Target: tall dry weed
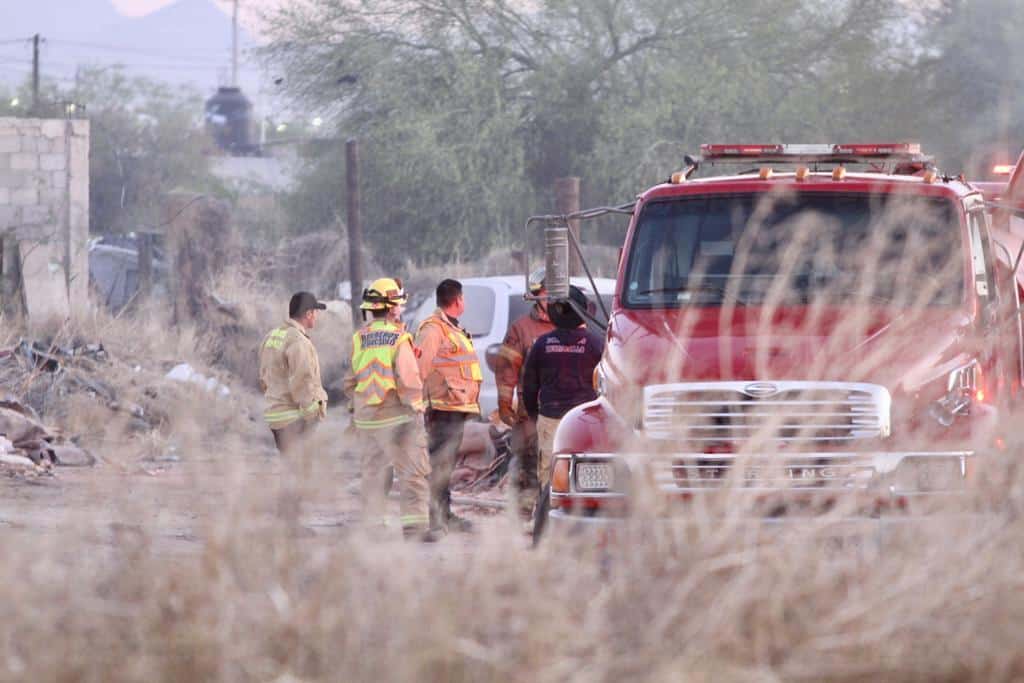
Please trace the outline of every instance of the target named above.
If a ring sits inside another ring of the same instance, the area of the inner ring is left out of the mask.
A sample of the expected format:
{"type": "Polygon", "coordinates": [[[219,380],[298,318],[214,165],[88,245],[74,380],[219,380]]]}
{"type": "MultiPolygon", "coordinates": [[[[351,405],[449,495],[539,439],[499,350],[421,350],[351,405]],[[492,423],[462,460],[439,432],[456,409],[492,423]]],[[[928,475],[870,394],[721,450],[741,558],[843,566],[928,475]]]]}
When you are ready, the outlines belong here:
{"type": "MultiPolygon", "coordinates": [[[[289,292],[238,278],[222,282],[221,297],[238,305],[245,333],[233,339],[238,351],[224,367],[212,365],[210,330],[171,329],[157,311],[114,319],[101,314],[75,324],[74,334],[101,340],[116,360],[113,381],[124,395],[167,411],[161,428],[133,435],[125,415],[80,396],[71,398],[66,423],[101,442],[107,458],[96,471],[60,475],[55,486],[24,487],[4,481],[0,517],[7,552],[0,566],[0,680],[158,681],[410,681],[533,681],[1018,680],[1024,673],[1019,643],[1024,614],[1024,524],[1024,477],[1016,464],[1024,441],[1004,424],[1005,450],[989,455],[965,498],[912,507],[917,516],[866,517],[843,505],[811,517],[765,519],[756,515],[741,486],[724,486],[718,503],[696,501],[673,519],[643,505],[609,537],[553,534],[532,551],[512,514],[479,519],[477,534],[449,536],[436,546],[400,542],[397,528],[362,527],[353,490],[358,473],[355,442],[334,408],[310,449],[294,460],[274,456],[247,368],[250,345],[279,320],[289,292]],[[160,381],[169,364],[188,361],[231,387],[230,398],[160,381]],[[173,444],[181,459],[160,460],[173,444]]],[[[907,352],[883,344],[850,356],[844,371],[863,374],[907,352]]],[[[340,355],[351,329],[343,318],[314,332],[322,357],[340,355]]],[[[841,346],[863,332],[865,322],[850,315],[821,347],[841,346]]],[[[750,335],[799,339],[807,330],[764,327],[764,318],[751,322],[750,335]]],[[[674,332],[683,342],[694,336],[694,320],[683,316],[674,332]]],[[[664,360],[668,373],[685,371],[686,354],[664,360]]],[[[783,306],[788,292],[782,287],[769,295],[767,309],[783,306]]],[[[808,371],[823,376],[835,368],[819,363],[808,371]]],[[[852,297],[838,287],[827,296],[852,297]]],[[[651,359],[631,358],[639,369],[651,359]]]]}

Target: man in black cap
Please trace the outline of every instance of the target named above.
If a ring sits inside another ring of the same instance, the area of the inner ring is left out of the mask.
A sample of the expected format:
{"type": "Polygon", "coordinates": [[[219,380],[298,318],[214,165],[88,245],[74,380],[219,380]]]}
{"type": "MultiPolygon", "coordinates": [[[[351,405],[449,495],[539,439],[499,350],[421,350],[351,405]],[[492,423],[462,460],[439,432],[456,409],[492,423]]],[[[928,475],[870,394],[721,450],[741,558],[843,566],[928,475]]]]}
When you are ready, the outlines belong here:
{"type": "Polygon", "coordinates": [[[569,299],[562,299],[549,303],[548,314],[555,326],[554,330],[539,337],[529,351],[522,371],[523,401],[527,413],[537,424],[539,447],[538,477],[541,491],[548,485],[553,454],[553,442],[556,429],[563,416],[576,406],[597,398],[593,380],[593,373],[604,351],[604,338],[586,327],[578,310],[592,315],[590,303],[584,292],[575,286],[571,286],[569,299]]]}
{"type": "Polygon", "coordinates": [[[310,292],[298,292],[291,297],[289,308],[289,319],[282,325],[270,331],[261,344],[259,355],[259,369],[260,387],[268,402],[263,416],[274,436],[276,446],[280,452],[287,453],[315,428],[316,424],[326,416],[327,395],[322,385],[318,356],[309,334],[316,324],[318,311],[326,309],[326,305],[320,302],[310,292]]]}

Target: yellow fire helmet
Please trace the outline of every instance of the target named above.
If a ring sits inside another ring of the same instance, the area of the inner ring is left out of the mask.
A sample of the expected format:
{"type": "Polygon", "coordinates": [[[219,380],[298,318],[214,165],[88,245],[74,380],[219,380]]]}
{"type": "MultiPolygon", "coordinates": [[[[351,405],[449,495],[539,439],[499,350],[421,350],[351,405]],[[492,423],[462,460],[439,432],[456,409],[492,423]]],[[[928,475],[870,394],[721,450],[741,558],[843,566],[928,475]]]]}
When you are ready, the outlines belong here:
{"type": "Polygon", "coordinates": [[[545,287],[546,270],[545,267],[541,267],[531,272],[528,278],[528,284],[529,294],[535,296],[539,294],[545,287]]]}
{"type": "Polygon", "coordinates": [[[408,299],[400,278],[380,278],[371,283],[370,287],[363,290],[360,308],[364,310],[384,310],[395,305],[405,304],[408,299]]]}

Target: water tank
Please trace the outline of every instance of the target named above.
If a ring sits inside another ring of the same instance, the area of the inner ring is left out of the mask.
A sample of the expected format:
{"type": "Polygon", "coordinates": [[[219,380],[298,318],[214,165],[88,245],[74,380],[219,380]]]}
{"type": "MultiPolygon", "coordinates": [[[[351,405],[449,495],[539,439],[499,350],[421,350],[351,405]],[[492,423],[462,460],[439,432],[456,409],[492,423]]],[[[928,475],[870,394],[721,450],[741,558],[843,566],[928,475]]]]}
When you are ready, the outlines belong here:
{"type": "Polygon", "coordinates": [[[256,147],[250,139],[252,123],[252,106],[239,87],[221,86],[216,93],[205,102],[205,119],[207,127],[219,148],[231,154],[242,155],[256,153],[256,147]]]}

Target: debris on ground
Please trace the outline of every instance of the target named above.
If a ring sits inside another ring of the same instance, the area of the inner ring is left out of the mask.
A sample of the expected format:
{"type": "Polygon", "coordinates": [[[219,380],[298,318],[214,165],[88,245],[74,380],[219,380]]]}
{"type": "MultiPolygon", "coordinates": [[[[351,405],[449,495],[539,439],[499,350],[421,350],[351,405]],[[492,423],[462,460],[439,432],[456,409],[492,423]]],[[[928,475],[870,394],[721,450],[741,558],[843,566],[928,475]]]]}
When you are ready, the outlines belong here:
{"type": "Polygon", "coordinates": [[[89,452],[70,441],[58,432],[47,428],[39,420],[34,410],[11,398],[0,399],[0,435],[4,440],[0,445],[5,453],[26,458],[34,465],[48,467],[57,465],[68,466],[90,466],[95,464],[95,459],[89,452]]]}
{"type": "Polygon", "coordinates": [[[173,381],[197,384],[209,392],[215,392],[222,396],[228,396],[230,393],[230,389],[221,383],[215,378],[206,376],[198,372],[188,363],[182,363],[173,367],[165,376],[165,378],[173,381]]]}
{"type": "Polygon", "coordinates": [[[189,363],[114,357],[99,343],[59,339],[21,339],[7,348],[0,348],[0,384],[6,391],[0,395],[0,433],[12,446],[1,452],[0,470],[26,464],[18,458],[26,458],[35,466],[92,466],[98,461],[82,443],[96,447],[107,435],[105,426],[115,420],[117,434],[157,434],[171,425],[172,411],[188,394],[177,386],[195,386],[221,398],[232,392],[221,380],[199,371],[189,363]],[[80,416],[83,409],[100,411],[92,422],[80,416]],[[52,428],[52,423],[63,425],[74,438],[65,437],[63,430],[52,428]]]}

